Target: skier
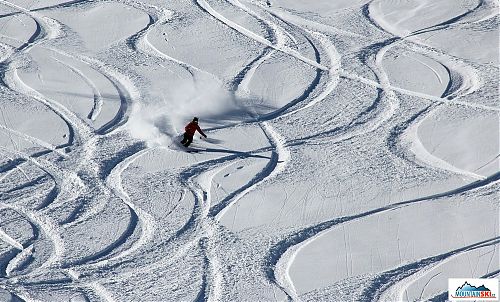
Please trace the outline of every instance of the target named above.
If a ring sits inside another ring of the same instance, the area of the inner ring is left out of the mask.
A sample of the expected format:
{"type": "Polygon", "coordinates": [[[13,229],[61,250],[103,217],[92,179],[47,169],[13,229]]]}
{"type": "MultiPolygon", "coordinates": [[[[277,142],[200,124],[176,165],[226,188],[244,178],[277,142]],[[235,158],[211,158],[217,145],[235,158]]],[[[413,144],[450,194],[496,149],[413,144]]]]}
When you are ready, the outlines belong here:
{"type": "Polygon", "coordinates": [[[187,147],[192,143],[194,134],[197,130],[203,137],[207,138],[207,136],[201,129],[198,124],[198,118],[194,117],[192,121],[188,124],[185,127],[185,132],[181,144],[187,147]]]}

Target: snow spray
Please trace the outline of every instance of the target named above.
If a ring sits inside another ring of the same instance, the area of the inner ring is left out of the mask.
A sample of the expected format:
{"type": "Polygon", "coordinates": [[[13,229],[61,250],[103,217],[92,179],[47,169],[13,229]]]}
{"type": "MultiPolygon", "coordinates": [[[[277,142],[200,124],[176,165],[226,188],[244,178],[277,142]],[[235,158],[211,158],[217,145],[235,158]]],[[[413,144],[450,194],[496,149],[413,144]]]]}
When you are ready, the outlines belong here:
{"type": "Polygon", "coordinates": [[[175,138],[184,132],[184,126],[195,116],[200,117],[200,124],[202,128],[212,125],[219,125],[243,110],[236,103],[233,94],[225,89],[220,81],[210,74],[197,74],[191,79],[183,79],[166,83],[168,87],[161,91],[150,92],[143,102],[135,104],[128,122],[128,128],[132,136],[138,139],[146,141],[149,146],[168,145],[175,138]]]}

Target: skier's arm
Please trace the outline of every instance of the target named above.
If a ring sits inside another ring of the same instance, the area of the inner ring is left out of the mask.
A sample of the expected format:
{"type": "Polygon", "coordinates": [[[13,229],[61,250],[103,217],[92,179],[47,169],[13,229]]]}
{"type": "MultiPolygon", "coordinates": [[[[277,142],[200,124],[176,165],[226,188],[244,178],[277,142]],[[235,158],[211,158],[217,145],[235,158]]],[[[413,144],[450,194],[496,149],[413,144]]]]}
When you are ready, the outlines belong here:
{"type": "Polygon", "coordinates": [[[198,124],[197,126],[197,130],[200,134],[206,138],[207,138],[207,135],[203,132],[199,126],[198,124]]]}

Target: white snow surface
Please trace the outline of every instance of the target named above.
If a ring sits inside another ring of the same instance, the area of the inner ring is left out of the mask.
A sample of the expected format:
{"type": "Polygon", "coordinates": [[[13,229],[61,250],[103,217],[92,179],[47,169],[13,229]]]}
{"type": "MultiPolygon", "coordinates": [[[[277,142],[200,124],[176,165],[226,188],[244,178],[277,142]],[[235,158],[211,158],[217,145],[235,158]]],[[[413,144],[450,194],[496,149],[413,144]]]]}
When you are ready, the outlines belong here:
{"type": "Polygon", "coordinates": [[[0,301],[446,301],[448,277],[498,277],[500,265],[499,204],[499,5],[497,0],[315,0],[93,0],[0,0],[0,301]],[[184,125],[197,115],[208,139],[196,137],[189,151],[178,145],[184,125]]]}

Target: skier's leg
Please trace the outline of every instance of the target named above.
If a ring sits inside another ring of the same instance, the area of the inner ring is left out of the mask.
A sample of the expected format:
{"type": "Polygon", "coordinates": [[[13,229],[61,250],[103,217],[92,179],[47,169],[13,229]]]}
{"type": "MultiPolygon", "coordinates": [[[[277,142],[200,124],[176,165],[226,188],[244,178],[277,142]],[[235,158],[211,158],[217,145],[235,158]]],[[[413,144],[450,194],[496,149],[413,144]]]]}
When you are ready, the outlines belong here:
{"type": "Polygon", "coordinates": [[[188,136],[187,139],[187,140],[184,144],[185,147],[187,147],[192,143],[193,139],[193,138],[192,136],[188,136]]]}
{"type": "Polygon", "coordinates": [[[188,135],[185,133],[184,133],[182,141],[180,142],[183,146],[187,141],[188,139],[188,135]]]}

